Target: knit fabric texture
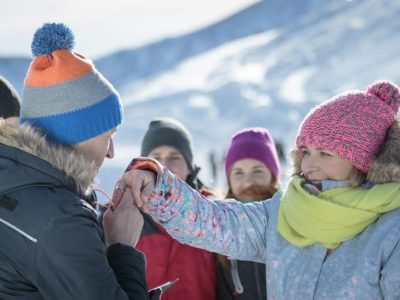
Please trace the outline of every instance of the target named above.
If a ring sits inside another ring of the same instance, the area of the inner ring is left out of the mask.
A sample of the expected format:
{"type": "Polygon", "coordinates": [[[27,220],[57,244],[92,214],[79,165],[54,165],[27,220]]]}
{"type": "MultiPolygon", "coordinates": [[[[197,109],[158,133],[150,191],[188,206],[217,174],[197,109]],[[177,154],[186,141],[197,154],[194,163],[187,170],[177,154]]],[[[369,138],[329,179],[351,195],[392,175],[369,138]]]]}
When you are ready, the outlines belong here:
{"type": "Polygon", "coordinates": [[[147,156],[154,149],[161,146],[170,146],[176,148],[183,156],[189,168],[193,171],[194,168],[193,163],[193,142],[190,134],[183,124],[172,118],[159,118],[151,121],[143,139],[141,146],[141,156],[147,156]]]}
{"type": "Polygon", "coordinates": [[[0,76],[0,117],[3,118],[15,117],[19,117],[20,113],[20,99],[18,94],[13,85],[7,80],[4,77],[0,76]]]}
{"type": "Polygon", "coordinates": [[[396,117],[400,104],[400,93],[398,87],[389,81],[381,81],[373,84],[368,88],[366,92],[354,91],[339,95],[318,106],[311,111],[302,122],[296,141],[296,147],[300,150],[302,146],[310,145],[331,151],[350,162],[355,167],[364,172],[368,172],[371,165],[386,137],[387,131],[393,123],[396,117]]]}
{"type": "Polygon", "coordinates": [[[65,24],[46,23],[35,32],[32,44],[32,52],[34,56],[25,79],[20,123],[28,123],[44,132],[49,140],[64,145],[72,145],[85,141],[102,134],[122,123],[123,116],[120,96],[114,88],[95,68],[91,61],[79,54],[73,51],[74,39],[72,31],[65,24]]]}
{"type": "Polygon", "coordinates": [[[253,159],[261,161],[271,172],[278,180],[280,173],[280,164],[275,144],[268,130],[261,127],[254,127],[252,128],[246,128],[233,135],[225,159],[225,168],[226,176],[229,177],[230,168],[236,161],[244,159],[253,159]]]}

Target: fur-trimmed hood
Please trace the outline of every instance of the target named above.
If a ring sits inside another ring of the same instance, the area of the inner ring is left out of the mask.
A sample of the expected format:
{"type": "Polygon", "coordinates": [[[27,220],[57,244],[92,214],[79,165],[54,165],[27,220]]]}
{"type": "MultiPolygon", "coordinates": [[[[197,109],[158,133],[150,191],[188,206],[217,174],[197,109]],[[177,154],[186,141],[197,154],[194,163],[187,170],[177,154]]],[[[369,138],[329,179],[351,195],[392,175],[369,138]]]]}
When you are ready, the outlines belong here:
{"type": "Polygon", "coordinates": [[[400,121],[397,119],[389,129],[384,143],[368,172],[367,177],[368,180],[374,183],[396,182],[400,183],[400,121]]]}
{"type": "MultiPolygon", "coordinates": [[[[27,125],[21,125],[17,126],[8,124],[4,120],[0,119],[0,144],[15,148],[32,155],[31,159],[35,161],[35,157],[48,162],[54,168],[61,172],[61,174],[55,174],[53,171],[48,177],[55,178],[63,183],[67,182],[71,183],[71,178],[73,179],[76,191],[80,195],[87,195],[91,192],[95,177],[97,173],[97,169],[94,162],[90,161],[82,154],[70,147],[52,144],[48,142],[44,135],[27,125]]],[[[9,159],[17,160],[17,163],[26,163],[28,159],[24,155],[20,156],[14,153],[9,159]],[[25,160],[25,162],[18,161],[25,160]]],[[[47,170],[41,170],[43,173],[47,170]]]]}

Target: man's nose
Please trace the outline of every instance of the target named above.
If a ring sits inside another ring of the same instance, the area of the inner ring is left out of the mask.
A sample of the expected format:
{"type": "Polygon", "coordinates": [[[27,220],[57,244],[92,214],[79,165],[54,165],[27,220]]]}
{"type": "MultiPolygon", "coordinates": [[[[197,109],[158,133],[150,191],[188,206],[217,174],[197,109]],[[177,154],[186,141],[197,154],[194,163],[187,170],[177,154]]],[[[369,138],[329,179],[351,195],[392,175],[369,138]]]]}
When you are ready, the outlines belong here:
{"type": "Polygon", "coordinates": [[[112,159],[114,156],[114,148],[113,141],[111,138],[110,140],[106,156],[107,158],[112,159]]]}
{"type": "Polygon", "coordinates": [[[253,174],[249,173],[250,174],[245,174],[244,176],[243,185],[246,186],[251,186],[254,182],[254,178],[253,174]]]}
{"type": "Polygon", "coordinates": [[[168,169],[167,163],[168,165],[168,159],[160,157],[156,159],[158,160],[157,161],[164,166],[166,166],[168,169]]]}

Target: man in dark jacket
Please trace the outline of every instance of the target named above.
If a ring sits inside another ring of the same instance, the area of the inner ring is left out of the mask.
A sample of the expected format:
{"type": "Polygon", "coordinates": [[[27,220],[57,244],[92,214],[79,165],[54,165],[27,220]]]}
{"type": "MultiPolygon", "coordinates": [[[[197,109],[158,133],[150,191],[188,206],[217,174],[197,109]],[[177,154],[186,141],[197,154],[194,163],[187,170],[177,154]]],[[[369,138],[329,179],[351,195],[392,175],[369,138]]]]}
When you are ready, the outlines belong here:
{"type": "Polygon", "coordinates": [[[26,78],[22,104],[20,126],[10,125],[0,118],[0,299],[148,299],[144,272],[145,264],[143,254],[132,247],[137,241],[144,221],[138,210],[129,203],[122,201],[122,207],[107,211],[104,217],[105,245],[103,241],[103,231],[97,221],[96,213],[86,201],[92,192],[93,181],[105,157],[113,158],[112,135],[122,121],[122,109],[119,95],[107,80],[97,71],[89,60],[72,51],[73,33],[63,24],[46,24],[35,33],[32,45],[33,59],[26,78]]]}

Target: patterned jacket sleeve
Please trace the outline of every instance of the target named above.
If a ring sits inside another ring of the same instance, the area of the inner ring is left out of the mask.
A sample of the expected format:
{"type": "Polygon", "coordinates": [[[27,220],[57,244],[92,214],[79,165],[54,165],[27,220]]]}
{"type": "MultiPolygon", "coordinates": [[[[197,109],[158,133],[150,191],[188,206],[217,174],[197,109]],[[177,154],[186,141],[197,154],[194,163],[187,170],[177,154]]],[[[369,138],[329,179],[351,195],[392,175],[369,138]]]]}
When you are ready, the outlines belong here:
{"type": "MultiPolygon", "coordinates": [[[[170,235],[182,243],[226,255],[234,259],[249,260],[265,262],[265,240],[268,217],[268,201],[244,204],[234,200],[210,200],[204,197],[166,169],[159,166],[150,168],[158,174],[155,190],[151,195],[147,206],[153,219],[164,227],[170,235]]],[[[141,158],[132,163],[140,165],[141,158]]]]}

